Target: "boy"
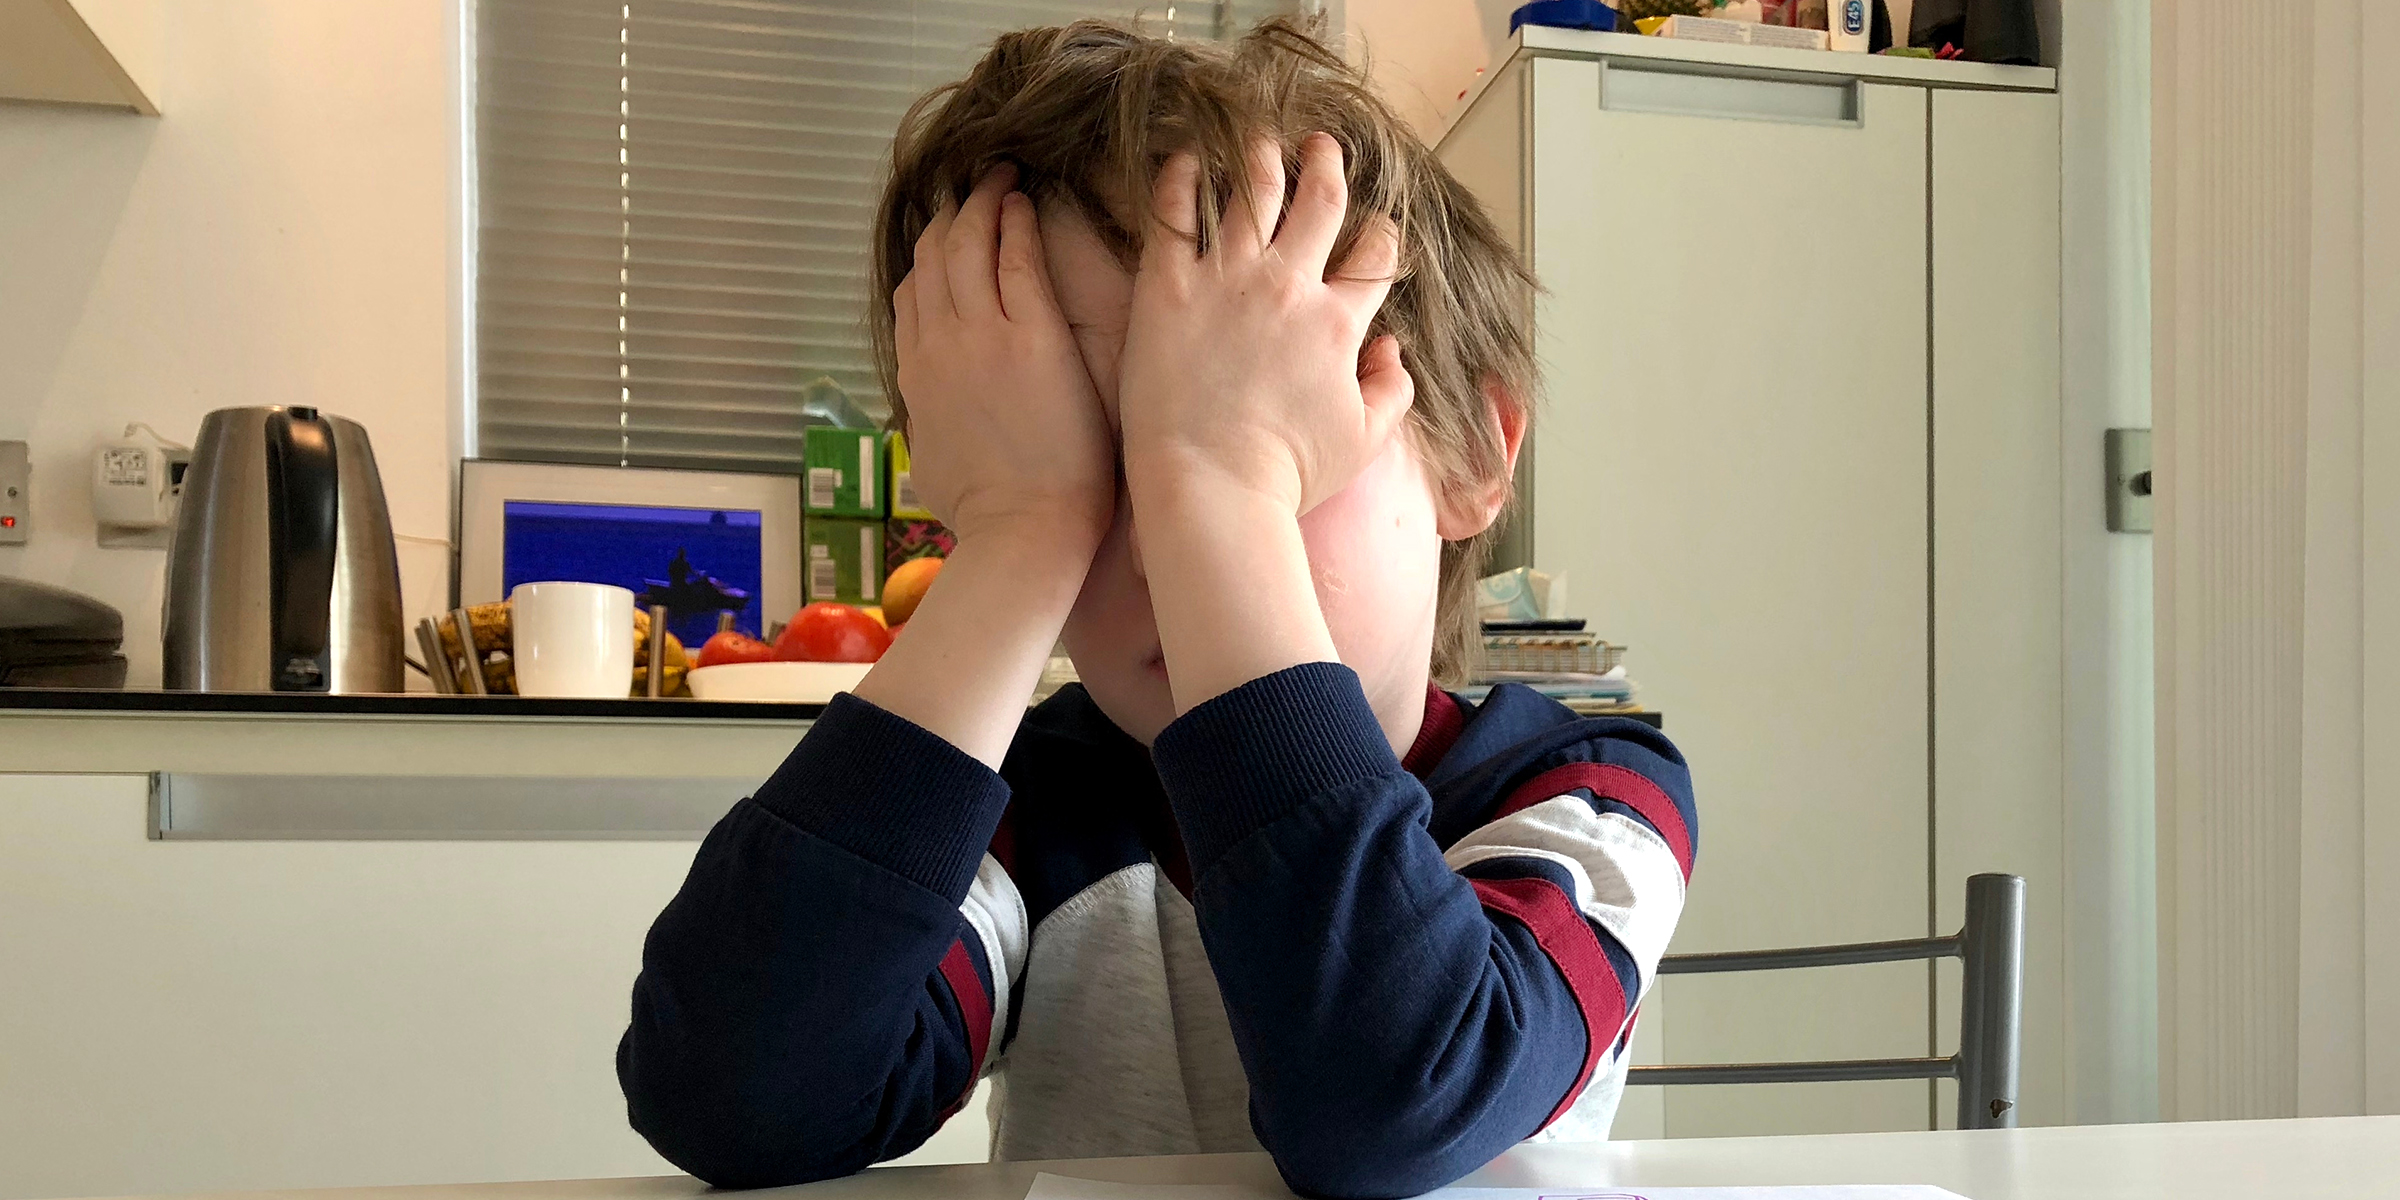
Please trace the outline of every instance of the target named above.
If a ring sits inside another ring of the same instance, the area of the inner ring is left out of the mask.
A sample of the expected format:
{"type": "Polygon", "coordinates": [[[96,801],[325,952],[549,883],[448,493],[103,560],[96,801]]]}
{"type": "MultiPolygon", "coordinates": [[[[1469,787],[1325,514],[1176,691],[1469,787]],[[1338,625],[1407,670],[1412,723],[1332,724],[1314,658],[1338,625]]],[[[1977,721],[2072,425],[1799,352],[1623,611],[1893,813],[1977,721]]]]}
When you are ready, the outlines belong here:
{"type": "Polygon", "coordinates": [[[1583,720],[1527,689],[1503,686],[1473,710],[1427,681],[1457,675],[1474,641],[1473,582],[1527,421],[1529,280],[1476,205],[1338,58],[1294,26],[1272,21],[1230,48],[1171,43],[1095,22],[1005,35],[965,80],[926,98],[901,126],[875,244],[877,344],[891,394],[905,399],[917,488],[960,539],[939,583],[855,694],[836,699],[771,780],[718,824],[649,938],[618,1065],[634,1126],[674,1163],[723,1187],[787,1184],[848,1173],[915,1148],[996,1068],[996,1156],[1019,1159],[1266,1149],[1294,1190],[1321,1196],[1405,1196],[1442,1186],[1527,1137],[1604,1138],[1619,1095],[1632,1013],[1679,916],[1696,831],[1686,769],[1664,738],[1632,720],[1583,720]],[[1062,639],[1084,681],[1025,711],[1047,654],[1062,639]]]}

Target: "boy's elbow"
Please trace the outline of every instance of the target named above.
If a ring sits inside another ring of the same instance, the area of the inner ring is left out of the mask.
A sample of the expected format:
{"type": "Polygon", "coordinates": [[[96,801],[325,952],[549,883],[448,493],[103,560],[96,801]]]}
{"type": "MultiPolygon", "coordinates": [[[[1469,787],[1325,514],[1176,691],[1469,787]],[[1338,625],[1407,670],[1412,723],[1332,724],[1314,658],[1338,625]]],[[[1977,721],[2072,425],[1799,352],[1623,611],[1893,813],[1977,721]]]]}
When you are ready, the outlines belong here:
{"type": "Polygon", "coordinates": [[[1393,1200],[1420,1195],[1447,1186],[1473,1168],[1454,1171],[1422,1169],[1421,1165],[1355,1160],[1346,1162],[1296,1161],[1275,1155],[1276,1166],[1286,1185],[1297,1195],[1315,1200],[1393,1200]]]}
{"type": "Polygon", "coordinates": [[[1335,1121],[1293,1122],[1290,1128],[1272,1131],[1261,1121],[1257,1130],[1285,1183],[1294,1193],[1317,1200],[1387,1200],[1415,1196],[1445,1187],[1489,1161],[1505,1144],[1485,1153],[1472,1148],[1476,1138],[1444,1137],[1421,1129],[1404,1119],[1372,1122],[1335,1121]]]}
{"type": "Polygon", "coordinates": [[[643,1114],[638,1107],[628,1105],[634,1129],[669,1163],[717,1189],[750,1189],[811,1183],[855,1173],[863,1164],[851,1165],[828,1155],[810,1154],[805,1146],[771,1146],[771,1142],[725,1124],[643,1114]]]}
{"type": "Polygon", "coordinates": [[[619,1048],[618,1073],[631,1127],[671,1164],[716,1188],[745,1189],[799,1185],[852,1174],[871,1163],[856,1147],[827,1147],[807,1135],[824,1126],[800,1114],[769,1115],[774,1106],[746,1103],[726,1088],[712,1087],[662,1071],[646,1070],[629,1037],[619,1048]]]}

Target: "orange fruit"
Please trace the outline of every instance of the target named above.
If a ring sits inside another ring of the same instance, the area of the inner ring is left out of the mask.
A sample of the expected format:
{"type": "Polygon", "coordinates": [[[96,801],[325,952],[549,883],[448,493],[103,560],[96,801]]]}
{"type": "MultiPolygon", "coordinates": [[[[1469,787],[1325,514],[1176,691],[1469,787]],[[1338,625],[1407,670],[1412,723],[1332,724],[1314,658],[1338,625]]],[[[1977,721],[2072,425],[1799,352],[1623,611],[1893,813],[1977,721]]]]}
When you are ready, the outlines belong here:
{"type": "Polygon", "coordinates": [[[881,593],[883,616],[891,627],[901,625],[911,617],[942,567],[943,560],[936,557],[922,557],[903,563],[886,577],[881,593]]]}

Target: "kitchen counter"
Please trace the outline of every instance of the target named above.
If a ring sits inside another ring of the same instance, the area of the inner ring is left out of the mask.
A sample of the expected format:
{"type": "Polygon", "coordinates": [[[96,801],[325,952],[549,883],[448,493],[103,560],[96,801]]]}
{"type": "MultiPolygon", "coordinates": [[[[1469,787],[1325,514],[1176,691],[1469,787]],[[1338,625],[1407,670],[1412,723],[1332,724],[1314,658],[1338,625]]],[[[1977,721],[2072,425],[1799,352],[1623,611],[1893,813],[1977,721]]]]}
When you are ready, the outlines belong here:
{"type": "MultiPolygon", "coordinates": [[[[654,778],[695,776],[764,779],[822,710],[822,705],[666,699],[580,700],[411,694],[347,696],[0,688],[0,771],[41,773],[227,772],[289,774],[437,776],[481,775],[654,778]]],[[[1627,714],[1656,726],[1658,713],[1627,714]]]]}
{"type": "MultiPolygon", "coordinates": [[[[612,1062],[645,932],[685,879],[702,831],[780,765],[812,718],[785,706],[662,701],[553,702],[418,696],[346,698],[0,692],[0,941],[14,963],[39,963],[27,986],[0,988],[0,1037],[8,1066],[0,1097],[0,1199],[358,1183],[654,1175],[671,1169],[628,1128],[612,1062]]],[[[981,1156],[987,1133],[975,1108],[920,1152],[925,1162],[981,1156]]]]}
{"type": "Polygon", "coordinates": [[[0,769],[8,772],[141,774],[179,772],[378,777],[746,778],[754,784],[781,762],[822,706],[667,700],[556,700],[423,694],[338,696],[0,688],[0,769]]]}
{"type": "Polygon", "coordinates": [[[0,710],[114,713],[282,715],[316,716],[619,719],[672,719],[809,720],[822,713],[823,704],[712,701],[683,698],[573,699],[419,693],[334,695],[280,692],[257,693],[49,688],[0,688],[0,710]]]}
{"type": "Polygon", "coordinates": [[[678,699],[575,700],[435,695],[324,695],[0,688],[0,771],[22,774],[96,774],[148,776],[151,837],[162,839],[695,839],[780,764],[824,706],[678,699]]]}

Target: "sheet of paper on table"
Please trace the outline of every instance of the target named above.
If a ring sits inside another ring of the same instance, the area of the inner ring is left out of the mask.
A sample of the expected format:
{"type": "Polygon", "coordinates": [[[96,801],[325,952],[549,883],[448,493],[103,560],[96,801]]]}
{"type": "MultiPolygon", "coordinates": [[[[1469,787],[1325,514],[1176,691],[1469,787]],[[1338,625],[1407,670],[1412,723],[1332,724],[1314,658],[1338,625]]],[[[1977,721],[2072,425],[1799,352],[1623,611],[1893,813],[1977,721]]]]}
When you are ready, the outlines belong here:
{"type": "MultiPolygon", "coordinates": [[[[1418,1200],[1964,1200],[1955,1194],[1937,1187],[1918,1185],[1785,1186],[1781,1187],[1640,1187],[1604,1186],[1589,1188],[1448,1188],[1428,1194],[1418,1200]]],[[[1043,1173],[1038,1174],[1025,1200],[1289,1200],[1288,1192],[1247,1185],[1170,1185],[1109,1183],[1043,1173]]]]}

